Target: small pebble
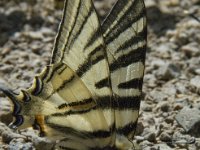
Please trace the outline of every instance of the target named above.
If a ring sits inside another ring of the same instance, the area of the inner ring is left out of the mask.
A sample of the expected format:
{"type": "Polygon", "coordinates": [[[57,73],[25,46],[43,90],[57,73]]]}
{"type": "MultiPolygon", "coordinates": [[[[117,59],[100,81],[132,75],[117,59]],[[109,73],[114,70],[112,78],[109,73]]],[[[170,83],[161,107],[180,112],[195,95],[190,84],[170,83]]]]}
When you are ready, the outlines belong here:
{"type": "Polygon", "coordinates": [[[170,107],[169,103],[165,102],[167,103],[163,103],[161,106],[161,110],[164,112],[168,112],[170,108],[170,107]]]}
{"type": "Polygon", "coordinates": [[[167,64],[166,64],[162,66],[158,69],[157,74],[156,74],[159,79],[166,80],[170,80],[175,78],[179,76],[180,74],[180,70],[176,65],[169,63],[167,64]]]}
{"type": "Polygon", "coordinates": [[[138,121],[136,131],[136,133],[134,134],[139,135],[143,132],[144,128],[144,126],[142,122],[138,121]]]}
{"type": "Polygon", "coordinates": [[[195,76],[197,77],[192,78],[190,81],[191,86],[195,88],[195,92],[199,93],[200,95],[200,76],[195,76]]]}
{"type": "Polygon", "coordinates": [[[151,142],[155,143],[156,141],[156,134],[153,132],[148,133],[145,137],[145,139],[146,139],[150,142],[151,142]]]}
{"type": "Polygon", "coordinates": [[[162,134],[161,132],[160,139],[161,141],[166,142],[171,142],[172,138],[168,133],[164,132],[162,134]]]}

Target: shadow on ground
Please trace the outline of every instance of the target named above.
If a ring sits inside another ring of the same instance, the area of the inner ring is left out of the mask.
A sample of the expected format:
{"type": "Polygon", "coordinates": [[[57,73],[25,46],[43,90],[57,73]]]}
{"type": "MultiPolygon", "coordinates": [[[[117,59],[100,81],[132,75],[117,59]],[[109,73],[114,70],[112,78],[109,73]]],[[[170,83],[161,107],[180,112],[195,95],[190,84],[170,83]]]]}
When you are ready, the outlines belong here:
{"type": "Polygon", "coordinates": [[[147,14],[148,24],[153,31],[158,37],[163,36],[166,32],[166,31],[170,29],[174,29],[176,25],[177,21],[178,23],[178,19],[177,15],[173,14],[163,13],[158,7],[152,6],[153,7],[148,7],[147,10],[147,14]]]}

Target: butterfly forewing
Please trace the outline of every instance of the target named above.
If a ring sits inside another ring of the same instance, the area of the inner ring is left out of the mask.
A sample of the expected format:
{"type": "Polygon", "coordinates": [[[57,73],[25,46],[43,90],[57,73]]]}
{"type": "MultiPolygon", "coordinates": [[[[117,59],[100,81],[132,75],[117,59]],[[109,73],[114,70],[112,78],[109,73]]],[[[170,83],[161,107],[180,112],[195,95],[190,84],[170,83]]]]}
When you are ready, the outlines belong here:
{"type": "Polygon", "coordinates": [[[112,88],[114,95],[115,120],[117,133],[124,136],[131,138],[134,136],[140,103],[142,91],[142,85],[144,69],[144,65],[146,49],[146,18],[144,2],[141,0],[125,0],[121,1],[119,0],[114,7],[113,10],[103,23],[102,28],[105,41],[107,48],[107,53],[111,78],[112,88]]]}

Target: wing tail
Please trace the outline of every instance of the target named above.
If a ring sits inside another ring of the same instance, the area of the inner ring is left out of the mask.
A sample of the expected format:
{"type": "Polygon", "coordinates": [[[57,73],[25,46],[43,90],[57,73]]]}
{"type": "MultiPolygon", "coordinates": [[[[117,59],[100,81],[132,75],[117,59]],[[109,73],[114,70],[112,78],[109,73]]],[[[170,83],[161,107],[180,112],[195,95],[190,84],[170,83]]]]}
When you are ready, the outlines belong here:
{"type": "MultiPolygon", "coordinates": [[[[11,127],[20,129],[32,126],[40,130],[40,134],[49,137],[53,139],[61,139],[64,137],[68,136],[67,144],[71,139],[80,143],[86,146],[93,147],[104,145],[109,145],[113,139],[113,130],[112,113],[110,109],[102,109],[97,102],[101,103],[101,100],[97,101],[94,100],[90,92],[85,85],[78,75],[73,72],[67,65],[62,63],[57,64],[48,66],[42,71],[42,73],[36,76],[32,85],[28,90],[23,90],[18,94],[15,93],[8,89],[2,88],[1,89],[9,98],[13,104],[13,116],[15,117],[15,121],[12,123],[11,127]],[[97,142],[101,139],[101,143],[97,142]],[[87,140],[84,141],[85,137],[87,140]]],[[[109,97],[107,100],[110,101],[109,97]]]]}
{"type": "Polygon", "coordinates": [[[31,116],[27,117],[23,117],[21,113],[21,112],[23,105],[22,107],[22,102],[23,101],[19,100],[19,95],[15,93],[10,89],[6,87],[0,87],[0,91],[2,91],[9,99],[11,103],[12,107],[11,111],[14,118],[14,120],[9,126],[14,129],[18,128],[17,127],[22,125],[23,123],[25,127],[30,126],[31,126],[32,122],[27,120],[31,120],[31,116]]]}

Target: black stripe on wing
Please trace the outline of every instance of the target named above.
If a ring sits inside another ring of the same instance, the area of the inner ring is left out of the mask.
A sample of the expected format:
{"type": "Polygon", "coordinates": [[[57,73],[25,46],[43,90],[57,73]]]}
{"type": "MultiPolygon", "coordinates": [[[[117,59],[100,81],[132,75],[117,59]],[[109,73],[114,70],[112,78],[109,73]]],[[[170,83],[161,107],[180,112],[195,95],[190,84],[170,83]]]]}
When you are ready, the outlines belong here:
{"type": "Polygon", "coordinates": [[[60,109],[64,108],[64,107],[68,106],[77,107],[75,106],[85,105],[85,108],[75,109],[71,109],[64,112],[60,112],[52,114],[51,116],[65,116],[75,114],[82,114],[87,113],[93,110],[98,110],[110,109],[112,108],[116,110],[123,110],[125,109],[138,110],[140,106],[140,102],[141,96],[129,96],[123,97],[115,96],[115,100],[111,101],[111,100],[110,96],[104,96],[106,97],[102,97],[97,100],[96,101],[96,105],[92,104],[92,102],[94,102],[89,99],[83,100],[83,101],[68,103],[70,104],[63,104],[58,107],[60,109]],[[91,107],[86,107],[89,106],[91,107]]]}
{"type": "MultiPolygon", "coordinates": [[[[118,1],[114,7],[113,9],[115,10],[115,7],[120,7],[121,12],[122,11],[126,11],[124,13],[119,20],[116,26],[113,27],[115,28],[110,29],[109,33],[113,33],[111,34],[106,35],[105,42],[107,44],[111,43],[119,34],[124,32],[124,31],[132,26],[132,24],[136,22],[140,19],[145,16],[145,12],[144,5],[142,9],[141,4],[141,0],[135,0],[128,9],[127,11],[123,10],[125,6],[129,3],[130,0],[126,0],[124,1],[118,1]]],[[[111,13],[115,16],[111,16],[109,17],[105,20],[109,20],[103,23],[102,28],[103,32],[106,32],[107,28],[108,29],[110,28],[106,25],[108,24],[111,25],[111,17],[116,18],[117,15],[113,12],[111,13]]],[[[136,33],[138,32],[136,31],[135,31],[136,33]]]]}
{"type": "Polygon", "coordinates": [[[128,136],[131,132],[135,131],[137,126],[137,120],[136,122],[132,122],[128,124],[123,127],[121,127],[117,129],[116,128],[116,132],[122,135],[128,136]]]}
{"type": "MultiPolygon", "coordinates": [[[[86,17],[85,17],[83,22],[81,22],[81,24],[78,30],[78,32],[77,30],[75,35],[73,35],[73,38],[71,42],[70,41],[69,50],[71,47],[77,39],[81,33],[82,30],[84,26],[88,21],[88,20],[91,16],[93,12],[94,14],[94,10],[93,7],[90,7],[90,10],[88,10],[88,13],[86,17]]],[[[78,11],[77,13],[79,13],[78,11]]]]}
{"type": "Polygon", "coordinates": [[[78,16],[80,10],[81,4],[81,2],[79,2],[78,8],[75,10],[77,10],[75,15],[74,18],[75,18],[70,31],[62,31],[67,29],[64,28],[64,26],[66,21],[67,15],[73,15],[68,13],[70,12],[67,12],[67,8],[70,0],[66,0],[64,8],[64,11],[61,23],[60,25],[58,34],[56,38],[52,56],[51,63],[54,63],[59,60],[58,59],[62,60],[64,56],[64,52],[60,49],[59,50],[59,46],[62,34],[66,32],[70,32],[69,33],[68,37],[65,38],[67,38],[66,43],[63,43],[65,48],[63,49],[65,49],[68,44],[69,40],[68,40],[70,37],[73,31],[74,26],[75,27],[78,16]]]}
{"type": "Polygon", "coordinates": [[[111,63],[109,67],[110,67],[110,71],[112,72],[122,67],[127,67],[127,66],[140,61],[144,63],[146,51],[146,46],[141,46],[143,47],[139,47],[135,50],[121,56],[116,59],[115,61],[111,63]]]}
{"type": "Polygon", "coordinates": [[[97,56],[97,52],[101,49],[101,51],[103,47],[100,48],[100,47],[93,52],[90,52],[92,53],[88,55],[88,57],[84,63],[80,66],[79,67],[79,68],[76,72],[76,74],[80,77],[81,77],[89,70],[91,69],[89,68],[93,68],[91,67],[96,64],[102,60],[106,59],[105,58],[104,54],[103,53],[99,53],[97,56]]]}
{"type": "Polygon", "coordinates": [[[72,82],[75,78],[75,76],[73,75],[68,79],[63,81],[63,84],[55,91],[52,93],[58,92],[58,91],[63,89],[63,87],[64,89],[66,85],[72,82]]]}
{"type": "Polygon", "coordinates": [[[52,114],[51,116],[57,117],[64,116],[74,115],[81,114],[79,115],[87,113],[93,110],[97,109],[97,106],[95,106],[85,109],[82,108],[82,110],[70,110],[66,111],[63,113],[58,113],[60,112],[52,114]]]}
{"type": "Polygon", "coordinates": [[[98,38],[102,36],[101,29],[102,28],[98,28],[95,33],[94,31],[90,39],[88,39],[87,43],[84,48],[85,49],[86,49],[94,43],[98,38]]]}
{"type": "Polygon", "coordinates": [[[98,102],[98,107],[102,109],[106,109],[113,108],[117,110],[122,110],[127,109],[138,110],[140,106],[140,104],[141,96],[125,96],[127,97],[119,96],[115,95],[114,98],[114,100],[110,101],[110,97],[104,97],[99,100],[98,100],[97,104],[98,102]]]}
{"type": "Polygon", "coordinates": [[[112,11],[104,20],[102,24],[102,31],[104,34],[107,30],[108,29],[109,29],[111,25],[116,19],[116,18],[121,11],[123,11],[123,8],[128,4],[126,3],[130,0],[126,1],[128,0],[124,0],[122,1],[118,0],[112,9],[112,11]]]}
{"type": "Polygon", "coordinates": [[[61,64],[63,63],[60,64],[51,71],[53,72],[49,72],[49,74],[45,79],[46,82],[49,82],[51,80],[55,73],[57,73],[59,69],[59,74],[61,74],[63,70],[64,71],[67,67],[68,66],[61,64]]]}
{"type": "Polygon", "coordinates": [[[130,46],[136,45],[140,42],[146,42],[147,29],[145,27],[143,30],[135,35],[130,39],[126,41],[121,45],[120,46],[117,50],[116,48],[115,54],[119,52],[123,52],[121,51],[125,52],[127,48],[132,47],[130,46]]]}
{"type": "Polygon", "coordinates": [[[54,90],[51,94],[46,97],[46,99],[48,99],[55,93],[60,91],[60,90],[64,89],[66,85],[71,83],[75,78],[75,76],[73,75],[68,79],[64,80],[62,84],[58,89],[54,90]]]}
{"type": "Polygon", "coordinates": [[[119,83],[118,86],[119,89],[132,89],[130,88],[138,89],[142,89],[143,79],[144,78],[134,78],[136,79],[132,79],[128,81],[119,83]]]}
{"type": "MultiPolygon", "coordinates": [[[[81,5],[81,2],[79,2],[79,3],[76,14],[75,15],[75,19],[74,23],[71,28],[71,31],[70,29],[69,34],[67,42],[63,44],[65,45],[64,50],[65,50],[68,45],[69,39],[72,35],[73,37],[72,33],[74,28],[77,23],[78,19],[76,18],[78,18],[81,5]]],[[[64,59],[64,54],[62,54],[61,61],[64,59]]],[[[64,53],[64,52],[63,51],[63,53],[64,53]]]]}
{"type": "Polygon", "coordinates": [[[85,99],[81,101],[76,102],[72,102],[68,104],[66,103],[62,104],[58,106],[58,109],[62,109],[62,108],[76,106],[85,105],[89,103],[92,103],[93,101],[93,99],[91,98],[87,99],[85,99]]]}
{"type": "Polygon", "coordinates": [[[108,76],[107,78],[105,78],[101,80],[96,83],[95,82],[95,87],[98,89],[106,87],[110,87],[110,85],[109,80],[110,80],[108,76]]]}
{"type": "Polygon", "coordinates": [[[112,135],[112,131],[114,127],[114,125],[110,127],[111,128],[106,130],[86,131],[82,131],[76,130],[70,127],[61,126],[53,123],[49,123],[48,118],[49,117],[45,117],[45,121],[48,126],[58,131],[63,133],[67,133],[69,135],[73,135],[77,137],[84,138],[82,139],[98,138],[106,138],[111,136],[112,135]]]}

